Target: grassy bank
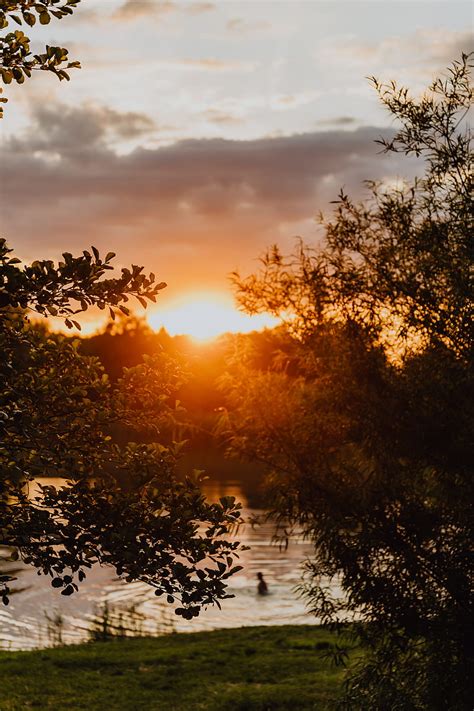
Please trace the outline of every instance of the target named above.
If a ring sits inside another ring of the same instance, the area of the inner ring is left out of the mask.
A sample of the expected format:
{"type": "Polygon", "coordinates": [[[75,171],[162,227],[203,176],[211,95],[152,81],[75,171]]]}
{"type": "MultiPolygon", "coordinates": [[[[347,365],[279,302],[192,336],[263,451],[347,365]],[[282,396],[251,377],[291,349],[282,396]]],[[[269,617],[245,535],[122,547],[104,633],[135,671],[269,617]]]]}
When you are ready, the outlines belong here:
{"type": "Polygon", "coordinates": [[[341,687],[344,671],[332,665],[325,655],[335,639],[328,631],[312,626],[286,626],[282,627],[258,627],[97,643],[30,652],[0,652],[0,710],[5,711],[23,711],[30,708],[74,711],[78,709],[173,711],[189,711],[201,709],[212,711],[263,711],[291,709],[330,709],[341,687]]]}

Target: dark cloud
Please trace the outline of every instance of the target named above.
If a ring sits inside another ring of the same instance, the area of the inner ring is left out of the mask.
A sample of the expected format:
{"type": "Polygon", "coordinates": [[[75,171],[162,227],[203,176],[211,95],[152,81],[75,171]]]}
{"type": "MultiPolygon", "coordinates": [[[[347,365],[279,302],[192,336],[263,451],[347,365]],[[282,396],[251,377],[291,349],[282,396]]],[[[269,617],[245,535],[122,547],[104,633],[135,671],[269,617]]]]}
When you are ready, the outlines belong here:
{"type": "Polygon", "coordinates": [[[42,151],[46,160],[49,154],[71,159],[75,157],[83,157],[91,151],[94,156],[98,148],[105,148],[108,143],[122,139],[126,140],[139,137],[154,131],[156,127],[152,119],[145,114],[134,112],[121,113],[110,108],[90,105],[72,109],[59,104],[37,107],[34,114],[34,125],[28,132],[28,137],[21,139],[14,138],[11,145],[23,153],[26,145],[28,151],[36,152],[42,151]]]}
{"type": "Polygon", "coordinates": [[[4,179],[1,187],[4,223],[11,241],[23,256],[56,255],[61,249],[78,250],[91,243],[118,252],[124,261],[140,261],[179,287],[223,284],[227,272],[238,265],[245,267],[270,243],[291,237],[337,194],[341,186],[357,194],[364,179],[393,176],[401,171],[397,158],[378,154],[373,140],[381,131],[366,127],[353,131],[335,130],[245,141],[217,139],[186,140],[154,149],[139,148],[127,155],[117,155],[105,139],[108,130],[124,136],[143,127],[143,117],[95,109],[70,110],[60,106],[35,111],[35,123],[24,136],[4,144],[2,162],[4,179]]]}
{"type": "Polygon", "coordinates": [[[320,126],[329,127],[334,127],[353,126],[358,122],[356,118],[351,116],[339,116],[333,118],[323,119],[316,122],[316,125],[320,126]]]}
{"type": "Polygon", "coordinates": [[[117,137],[127,139],[134,138],[152,132],[156,127],[154,121],[145,114],[134,112],[121,113],[109,108],[104,108],[101,112],[101,118],[106,128],[116,134],[117,137]]]}

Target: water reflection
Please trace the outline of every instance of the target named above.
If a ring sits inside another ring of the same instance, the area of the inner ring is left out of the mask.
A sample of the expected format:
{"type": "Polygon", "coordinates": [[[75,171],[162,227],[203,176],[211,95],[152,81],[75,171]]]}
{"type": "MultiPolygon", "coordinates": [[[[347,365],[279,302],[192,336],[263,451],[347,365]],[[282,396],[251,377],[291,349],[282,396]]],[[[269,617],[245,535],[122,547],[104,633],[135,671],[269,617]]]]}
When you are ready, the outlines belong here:
{"type": "MultiPolygon", "coordinates": [[[[251,548],[241,554],[242,570],[230,579],[229,592],[236,596],[222,602],[222,610],[211,606],[202,612],[199,617],[189,621],[175,615],[171,606],[155,596],[149,587],[141,583],[126,583],[116,578],[112,569],[97,566],[92,569],[76,594],[70,597],[61,596],[51,587],[49,578],[38,576],[34,569],[23,566],[15,587],[23,589],[21,593],[13,595],[8,609],[0,605],[0,644],[3,648],[20,649],[48,646],[56,642],[71,643],[89,639],[91,629],[97,628],[105,610],[125,635],[127,626],[140,624],[139,632],[146,634],[193,631],[254,625],[295,624],[316,622],[306,614],[304,602],[297,597],[294,588],[300,577],[300,563],[311,552],[311,545],[294,536],[287,549],[282,550],[272,543],[273,527],[269,522],[254,526],[246,524],[237,532],[238,539],[251,548]],[[269,595],[263,596],[257,594],[257,574],[262,571],[269,588],[269,595]]],[[[245,520],[257,516],[263,512],[249,506],[238,482],[214,482],[207,483],[205,493],[212,501],[227,495],[234,496],[243,503],[245,520]]],[[[49,479],[46,483],[60,486],[62,481],[49,479]]]]}

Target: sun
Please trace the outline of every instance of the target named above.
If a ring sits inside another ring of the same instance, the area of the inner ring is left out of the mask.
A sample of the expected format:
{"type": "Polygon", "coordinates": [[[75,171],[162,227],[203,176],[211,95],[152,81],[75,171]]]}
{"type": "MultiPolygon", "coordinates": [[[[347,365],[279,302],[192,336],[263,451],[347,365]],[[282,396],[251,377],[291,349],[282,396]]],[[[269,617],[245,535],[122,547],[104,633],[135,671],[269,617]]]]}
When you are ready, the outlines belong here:
{"type": "Polygon", "coordinates": [[[226,332],[247,332],[275,326],[278,321],[268,314],[261,314],[254,316],[249,316],[237,310],[231,298],[225,294],[208,292],[188,293],[179,299],[169,303],[160,310],[149,314],[148,321],[154,331],[164,327],[170,335],[187,335],[198,341],[208,341],[226,332]]]}

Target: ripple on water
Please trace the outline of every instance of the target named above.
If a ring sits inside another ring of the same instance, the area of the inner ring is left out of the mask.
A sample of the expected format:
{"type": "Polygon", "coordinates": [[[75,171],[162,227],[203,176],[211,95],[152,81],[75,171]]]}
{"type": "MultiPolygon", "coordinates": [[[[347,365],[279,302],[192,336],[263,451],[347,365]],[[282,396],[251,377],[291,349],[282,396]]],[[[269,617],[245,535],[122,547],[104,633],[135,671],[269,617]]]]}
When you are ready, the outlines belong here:
{"type": "MultiPolygon", "coordinates": [[[[153,595],[153,590],[141,583],[127,583],[118,579],[110,568],[96,566],[89,572],[78,593],[70,597],[63,597],[51,587],[49,578],[38,576],[33,569],[25,567],[19,576],[23,592],[12,596],[10,606],[0,610],[0,647],[14,649],[26,649],[49,646],[58,641],[57,635],[60,631],[61,643],[75,643],[88,639],[90,630],[94,625],[94,616],[107,605],[110,614],[121,615],[123,620],[146,634],[161,634],[172,631],[185,632],[254,625],[295,624],[318,622],[306,613],[304,603],[294,590],[300,579],[300,564],[311,552],[311,545],[296,535],[285,550],[272,543],[273,527],[268,522],[258,526],[244,525],[236,537],[251,548],[241,554],[240,563],[245,567],[231,579],[228,591],[236,597],[223,601],[221,610],[214,606],[203,610],[198,618],[187,621],[175,615],[170,605],[153,595]],[[256,588],[256,573],[262,571],[271,592],[266,596],[258,596],[256,588]]],[[[237,483],[227,484],[224,489],[206,492],[211,499],[224,495],[232,495],[242,501],[244,497],[237,483]]],[[[245,506],[244,517],[259,515],[261,511],[245,506]]]]}

